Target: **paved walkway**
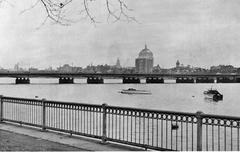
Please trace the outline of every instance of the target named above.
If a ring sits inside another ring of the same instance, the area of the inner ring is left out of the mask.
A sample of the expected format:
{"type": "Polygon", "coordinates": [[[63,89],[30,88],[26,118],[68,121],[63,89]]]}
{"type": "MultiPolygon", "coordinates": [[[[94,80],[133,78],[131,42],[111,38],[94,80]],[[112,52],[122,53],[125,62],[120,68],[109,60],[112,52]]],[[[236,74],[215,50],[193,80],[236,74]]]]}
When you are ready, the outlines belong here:
{"type": "Polygon", "coordinates": [[[83,149],[70,146],[53,142],[48,141],[37,138],[11,132],[3,130],[0,130],[0,151],[70,151],[80,151],[85,150],[86,152],[86,149],[83,149]]]}
{"type": "Polygon", "coordinates": [[[0,123],[0,150],[3,151],[9,150],[14,151],[70,151],[139,151],[144,149],[137,148],[123,145],[111,143],[103,144],[98,140],[91,139],[83,137],[72,136],[65,134],[47,131],[48,132],[43,132],[39,129],[32,128],[28,127],[22,127],[17,125],[13,125],[5,123],[0,123]]]}

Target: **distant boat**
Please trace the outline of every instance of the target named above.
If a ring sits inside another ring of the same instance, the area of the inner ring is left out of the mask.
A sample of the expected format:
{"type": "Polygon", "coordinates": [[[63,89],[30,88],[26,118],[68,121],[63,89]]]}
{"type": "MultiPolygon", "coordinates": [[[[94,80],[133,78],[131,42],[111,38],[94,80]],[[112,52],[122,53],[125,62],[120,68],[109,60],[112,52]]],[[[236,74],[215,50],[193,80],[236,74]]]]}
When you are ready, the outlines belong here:
{"type": "Polygon", "coordinates": [[[139,90],[132,88],[128,88],[130,89],[124,89],[121,91],[120,92],[120,93],[125,94],[151,94],[151,92],[146,90],[139,90]]]}
{"type": "Polygon", "coordinates": [[[215,89],[211,89],[213,88],[210,89],[206,91],[204,91],[204,94],[206,98],[213,99],[215,101],[222,100],[223,99],[223,95],[220,93],[215,89]]]}

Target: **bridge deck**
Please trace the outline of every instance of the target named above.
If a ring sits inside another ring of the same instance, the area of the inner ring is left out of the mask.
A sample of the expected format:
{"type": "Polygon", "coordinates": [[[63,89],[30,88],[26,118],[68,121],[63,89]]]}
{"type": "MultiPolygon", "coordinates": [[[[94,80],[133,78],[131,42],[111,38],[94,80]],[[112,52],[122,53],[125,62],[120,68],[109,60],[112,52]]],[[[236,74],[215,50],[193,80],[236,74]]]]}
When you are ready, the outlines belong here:
{"type": "Polygon", "coordinates": [[[159,77],[166,78],[164,77],[170,78],[185,77],[189,77],[193,78],[202,77],[216,78],[221,77],[240,77],[240,74],[122,74],[104,73],[73,73],[55,72],[48,73],[46,72],[0,72],[0,77],[42,77],[50,77],[54,78],[65,77],[79,78],[90,77],[94,77],[113,78],[134,77],[142,78],[155,77],[159,77]]]}

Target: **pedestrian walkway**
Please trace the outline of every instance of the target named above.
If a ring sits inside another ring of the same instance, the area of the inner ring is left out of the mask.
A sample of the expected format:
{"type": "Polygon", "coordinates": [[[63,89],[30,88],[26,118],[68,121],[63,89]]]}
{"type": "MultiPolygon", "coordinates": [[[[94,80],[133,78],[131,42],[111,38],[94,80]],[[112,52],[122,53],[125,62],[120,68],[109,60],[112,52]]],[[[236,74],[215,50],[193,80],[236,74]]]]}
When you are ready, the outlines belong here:
{"type": "Polygon", "coordinates": [[[70,146],[54,142],[52,142],[45,140],[20,134],[7,131],[3,130],[0,130],[0,151],[80,151],[85,150],[86,152],[86,149],[83,149],[70,146]]]}
{"type": "Polygon", "coordinates": [[[0,123],[0,150],[3,151],[40,151],[139,151],[144,149],[127,146],[113,143],[102,144],[101,141],[77,136],[72,136],[65,134],[49,131],[44,132],[39,129],[32,128],[24,126],[15,125],[4,123],[0,123]]]}

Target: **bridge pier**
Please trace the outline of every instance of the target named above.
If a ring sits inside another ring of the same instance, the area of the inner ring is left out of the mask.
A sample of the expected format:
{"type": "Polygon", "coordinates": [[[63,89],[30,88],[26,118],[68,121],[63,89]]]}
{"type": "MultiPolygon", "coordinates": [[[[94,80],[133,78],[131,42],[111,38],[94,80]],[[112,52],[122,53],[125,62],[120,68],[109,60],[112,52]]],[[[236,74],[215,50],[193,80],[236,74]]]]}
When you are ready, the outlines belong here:
{"type": "Polygon", "coordinates": [[[196,79],[196,83],[214,83],[214,79],[213,78],[203,77],[197,77],[196,79]]]}
{"type": "Polygon", "coordinates": [[[59,80],[59,84],[73,84],[74,82],[74,78],[68,77],[60,77],[59,80]]]}
{"type": "Polygon", "coordinates": [[[240,78],[236,78],[236,83],[240,83],[240,78]]]}
{"type": "Polygon", "coordinates": [[[146,79],[146,83],[164,83],[164,79],[163,78],[155,77],[147,77],[146,79]]]}
{"type": "Polygon", "coordinates": [[[217,79],[217,83],[236,83],[237,82],[235,78],[233,77],[218,77],[217,79]]]}
{"type": "Polygon", "coordinates": [[[15,81],[15,84],[30,84],[30,79],[29,78],[21,77],[19,78],[18,76],[15,81]]]}
{"type": "Polygon", "coordinates": [[[140,83],[140,78],[132,77],[123,77],[123,83],[140,83]]]}
{"type": "Polygon", "coordinates": [[[176,83],[194,83],[194,79],[193,78],[183,77],[177,77],[176,79],[176,83]]]}
{"type": "Polygon", "coordinates": [[[104,83],[104,79],[100,77],[88,77],[87,79],[87,83],[90,84],[103,84],[104,83]]]}

